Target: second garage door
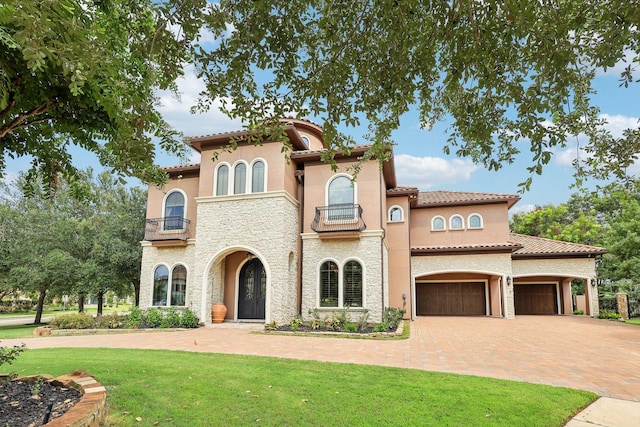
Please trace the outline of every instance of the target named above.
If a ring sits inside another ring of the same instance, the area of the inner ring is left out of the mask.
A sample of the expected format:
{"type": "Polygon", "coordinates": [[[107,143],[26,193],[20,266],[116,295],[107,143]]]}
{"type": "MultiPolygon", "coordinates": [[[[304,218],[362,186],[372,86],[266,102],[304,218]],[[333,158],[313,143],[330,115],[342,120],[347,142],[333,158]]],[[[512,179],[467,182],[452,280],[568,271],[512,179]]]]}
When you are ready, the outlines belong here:
{"type": "Polygon", "coordinates": [[[514,287],[515,311],[516,315],[547,314],[557,314],[557,307],[556,284],[516,284],[514,287]]]}
{"type": "Polygon", "coordinates": [[[458,283],[416,283],[416,307],[418,315],[486,315],[486,301],[485,286],[484,282],[462,282],[458,283]]]}

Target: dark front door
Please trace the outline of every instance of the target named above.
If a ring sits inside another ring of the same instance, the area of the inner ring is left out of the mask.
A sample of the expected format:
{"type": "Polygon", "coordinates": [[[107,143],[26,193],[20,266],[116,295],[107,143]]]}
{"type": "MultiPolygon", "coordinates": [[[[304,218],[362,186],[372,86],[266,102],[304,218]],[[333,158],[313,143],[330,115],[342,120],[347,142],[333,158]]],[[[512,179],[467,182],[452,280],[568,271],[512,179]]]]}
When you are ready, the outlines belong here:
{"type": "Polygon", "coordinates": [[[266,274],[262,264],[259,259],[254,259],[244,264],[240,272],[239,283],[238,319],[265,319],[266,278],[266,274]]]}

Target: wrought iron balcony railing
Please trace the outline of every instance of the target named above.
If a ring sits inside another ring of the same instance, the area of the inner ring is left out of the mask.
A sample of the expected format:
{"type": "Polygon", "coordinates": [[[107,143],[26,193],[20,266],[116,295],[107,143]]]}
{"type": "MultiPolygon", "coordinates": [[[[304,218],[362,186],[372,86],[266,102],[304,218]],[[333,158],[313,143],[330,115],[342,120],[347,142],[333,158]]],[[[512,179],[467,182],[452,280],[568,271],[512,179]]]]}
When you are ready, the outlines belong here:
{"type": "Polygon", "coordinates": [[[315,217],[310,227],[317,233],[327,232],[356,231],[362,231],[367,228],[362,218],[362,208],[356,204],[335,204],[335,205],[316,207],[315,212],[315,217]]]}
{"type": "Polygon", "coordinates": [[[169,217],[147,219],[145,229],[145,240],[150,241],[173,240],[187,240],[190,236],[190,222],[188,219],[178,216],[167,216],[169,217]]]}

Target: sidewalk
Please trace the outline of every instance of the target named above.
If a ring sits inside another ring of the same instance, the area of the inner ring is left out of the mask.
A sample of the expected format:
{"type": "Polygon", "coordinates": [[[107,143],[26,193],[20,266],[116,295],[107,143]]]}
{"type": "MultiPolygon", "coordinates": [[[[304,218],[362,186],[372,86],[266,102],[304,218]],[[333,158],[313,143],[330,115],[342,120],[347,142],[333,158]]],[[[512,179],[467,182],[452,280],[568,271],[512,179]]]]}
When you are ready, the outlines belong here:
{"type": "Polygon", "coordinates": [[[640,424],[640,402],[634,402],[602,397],[586,408],[565,425],[567,427],[636,427],[640,424]]]}

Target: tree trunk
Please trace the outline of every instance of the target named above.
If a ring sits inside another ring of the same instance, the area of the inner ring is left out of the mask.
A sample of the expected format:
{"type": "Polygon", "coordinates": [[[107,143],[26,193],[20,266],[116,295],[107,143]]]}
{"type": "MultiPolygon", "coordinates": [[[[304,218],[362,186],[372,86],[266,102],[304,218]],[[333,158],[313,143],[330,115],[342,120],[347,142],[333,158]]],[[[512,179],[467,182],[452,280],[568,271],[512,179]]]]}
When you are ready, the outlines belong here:
{"type": "Polygon", "coordinates": [[[42,287],[39,291],[38,301],[37,304],[36,311],[36,315],[34,320],[34,324],[41,324],[42,322],[42,318],[43,308],[47,290],[46,287],[42,287]]]}
{"type": "Polygon", "coordinates": [[[80,293],[78,296],[78,312],[80,313],[84,313],[84,303],[85,295],[84,293],[80,293]]]}
{"type": "Polygon", "coordinates": [[[134,284],[134,303],[135,307],[139,307],[140,301],[140,280],[135,280],[133,286],[134,284]]]}
{"type": "Polygon", "coordinates": [[[98,317],[102,316],[103,312],[103,301],[104,293],[103,291],[99,291],[97,294],[97,305],[98,303],[97,310],[97,315],[98,317]]]}

